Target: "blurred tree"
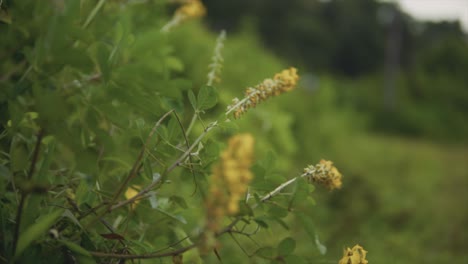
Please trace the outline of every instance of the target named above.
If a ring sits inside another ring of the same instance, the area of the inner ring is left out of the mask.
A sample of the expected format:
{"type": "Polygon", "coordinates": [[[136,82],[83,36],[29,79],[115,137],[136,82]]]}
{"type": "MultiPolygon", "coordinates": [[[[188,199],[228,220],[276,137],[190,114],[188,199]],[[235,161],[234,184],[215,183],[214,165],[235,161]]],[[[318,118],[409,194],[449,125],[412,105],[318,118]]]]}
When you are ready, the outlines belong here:
{"type": "Polygon", "coordinates": [[[241,28],[244,17],[250,17],[251,27],[256,29],[265,46],[291,63],[305,66],[309,71],[327,73],[355,80],[357,85],[346,84],[347,102],[368,113],[380,128],[401,133],[452,138],[454,131],[464,131],[461,119],[468,118],[467,57],[468,48],[465,34],[462,30],[459,22],[418,22],[403,12],[396,3],[373,0],[358,0],[352,1],[338,0],[320,1],[304,0],[274,1],[263,0],[226,2],[211,0],[205,0],[209,10],[208,22],[212,28],[225,28],[232,31],[241,28]],[[440,115],[448,115],[459,121],[453,121],[450,128],[432,128],[434,123],[432,118],[440,115]],[[398,113],[384,113],[389,109],[398,109],[398,113]]]}

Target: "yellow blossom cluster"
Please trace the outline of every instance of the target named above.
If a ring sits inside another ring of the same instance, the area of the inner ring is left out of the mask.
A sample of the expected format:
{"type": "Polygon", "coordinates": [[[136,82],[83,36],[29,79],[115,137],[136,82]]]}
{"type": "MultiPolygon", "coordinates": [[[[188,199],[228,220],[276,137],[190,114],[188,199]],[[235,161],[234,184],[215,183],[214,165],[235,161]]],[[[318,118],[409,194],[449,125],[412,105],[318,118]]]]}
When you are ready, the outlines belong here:
{"type": "Polygon", "coordinates": [[[253,175],[249,168],[250,168],[253,159],[254,141],[253,135],[247,134],[240,134],[230,138],[228,142],[228,147],[220,156],[221,160],[213,169],[213,174],[210,183],[210,191],[206,202],[207,216],[207,226],[208,230],[217,231],[220,220],[226,215],[235,215],[239,210],[238,202],[247,191],[248,185],[252,179],[253,175]]]}
{"type": "Polygon", "coordinates": [[[276,74],[275,74],[273,78],[266,79],[261,83],[254,87],[247,88],[245,94],[245,98],[241,101],[237,98],[235,98],[230,106],[228,106],[228,112],[234,111],[234,117],[237,119],[250,108],[254,108],[259,102],[264,101],[273,96],[277,96],[283,93],[291,90],[295,88],[299,79],[296,68],[292,67],[281,72],[276,74]]]}
{"type": "Polygon", "coordinates": [[[175,15],[181,17],[181,20],[185,20],[185,19],[201,17],[205,15],[206,14],[206,10],[203,4],[200,0],[190,0],[176,10],[175,15]]]}
{"type": "Polygon", "coordinates": [[[182,22],[187,20],[191,18],[195,18],[204,16],[206,13],[206,9],[202,2],[199,0],[186,0],[185,3],[176,10],[173,17],[167,24],[163,26],[162,31],[163,32],[168,32],[173,28],[178,25],[182,22]]]}
{"type": "MultiPolygon", "coordinates": [[[[137,195],[138,194],[140,189],[141,189],[141,186],[137,185],[133,185],[126,190],[125,194],[124,194],[126,199],[130,199],[137,195]]],[[[131,205],[131,209],[133,210],[140,201],[139,200],[135,200],[131,205]]]]}
{"type": "Polygon", "coordinates": [[[321,159],[319,163],[314,166],[310,165],[304,169],[304,173],[308,175],[309,181],[320,184],[325,186],[331,190],[336,189],[341,187],[342,183],[342,175],[334,165],[333,167],[333,162],[321,159]]]}
{"type": "Polygon", "coordinates": [[[348,248],[344,250],[344,255],[342,259],[340,260],[338,264],[368,264],[368,260],[366,260],[367,251],[363,249],[364,248],[359,245],[355,245],[352,249],[348,248]]]}

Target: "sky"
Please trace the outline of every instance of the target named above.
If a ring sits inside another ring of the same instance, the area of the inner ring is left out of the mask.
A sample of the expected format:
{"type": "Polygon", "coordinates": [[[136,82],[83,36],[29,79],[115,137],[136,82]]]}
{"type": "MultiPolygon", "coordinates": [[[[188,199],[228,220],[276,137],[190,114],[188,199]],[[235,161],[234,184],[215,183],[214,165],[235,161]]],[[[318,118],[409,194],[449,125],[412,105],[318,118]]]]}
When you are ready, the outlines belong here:
{"type": "Polygon", "coordinates": [[[409,14],[413,17],[420,20],[431,20],[435,21],[446,20],[460,20],[463,28],[465,32],[468,32],[468,0],[392,0],[390,1],[398,2],[400,6],[405,12],[409,14]]]}

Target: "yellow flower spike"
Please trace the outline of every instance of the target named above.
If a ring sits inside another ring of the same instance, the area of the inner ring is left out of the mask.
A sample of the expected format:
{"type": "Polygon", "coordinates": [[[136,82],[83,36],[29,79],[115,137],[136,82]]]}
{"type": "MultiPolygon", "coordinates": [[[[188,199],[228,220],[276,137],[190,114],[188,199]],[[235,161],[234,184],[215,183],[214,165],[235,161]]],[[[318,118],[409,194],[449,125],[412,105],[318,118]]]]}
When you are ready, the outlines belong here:
{"type": "Polygon", "coordinates": [[[163,32],[168,32],[173,28],[178,25],[182,22],[192,18],[196,18],[204,16],[206,13],[206,9],[202,2],[199,0],[188,0],[187,2],[176,10],[173,17],[167,24],[163,26],[162,31],[163,32]]]}
{"type": "Polygon", "coordinates": [[[299,77],[297,73],[297,69],[292,67],[292,68],[284,70],[280,73],[276,74],[274,77],[275,80],[279,80],[283,83],[282,90],[284,91],[288,91],[294,89],[298,81],[299,77]]]}
{"type": "Polygon", "coordinates": [[[185,17],[182,19],[194,18],[201,17],[205,15],[206,13],[206,9],[201,1],[197,0],[190,0],[185,4],[177,9],[176,11],[176,15],[185,17]]]}
{"type": "Polygon", "coordinates": [[[352,249],[348,248],[344,250],[343,258],[340,260],[338,264],[368,264],[368,260],[366,260],[367,251],[363,249],[364,248],[359,245],[355,245],[352,249]]]}
{"type": "Polygon", "coordinates": [[[222,152],[220,156],[220,162],[213,167],[213,173],[210,182],[210,192],[206,201],[207,221],[207,229],[216,233],[222,218],[226,215],[234,215],[239,212],[239,207],[238,202],[245,194],[248,188],[248,185],[253,177],[253,174],[249,171],[253,160],[254,140],[253,135],[247,134],[241,134],[229,138],[227,149],[222,152]]]}
{"type": "Polygon", "coordinates": [[[237,98],[233,99],[232,104],[228,106],[226,115],[234,111],[234,117],[237,119],[249,109],[255,107],[259,103],[266,100],[271,97],[276,96],[294,89],[296,86],[299,79],[299,75],[297,73],[297,69],[293,67],[284,70],[279,73],[275,74],[273,78],[266,79],[261,83],[254,87],[248,87],[245,92],[245,98],[241,100],[237,98]]]}
{"type": "Polygon", "coordinates": [[[331,190],[341,188],[342,184],[342,175],[334,165],[333,167],[333,162],[321,159],[319,163],[314,166],[311,165],[304,169],[304,173],[308,174],[309,181],[319,184],[323,185],[331,190]]]}

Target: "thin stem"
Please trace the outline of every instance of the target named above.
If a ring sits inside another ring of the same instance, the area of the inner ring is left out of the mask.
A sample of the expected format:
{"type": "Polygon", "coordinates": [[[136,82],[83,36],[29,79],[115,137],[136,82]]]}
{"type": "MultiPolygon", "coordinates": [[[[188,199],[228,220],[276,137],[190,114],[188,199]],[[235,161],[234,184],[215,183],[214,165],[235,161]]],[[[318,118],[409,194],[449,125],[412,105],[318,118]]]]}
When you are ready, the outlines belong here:
{"type": "Polygon", "coordinates": [[[177,14],[166,24],[165,24],[161,30],[161,32],[165,32],[166,33],[168,32],[174,27],[181,23],[184,17],[183,15],[177,14]]]}
{"type": "MultiPolygon", "coordinates": [[[[97,215],[96,218],[89,223],[88,226],[94,224],[98,219],[101,220],[104,215],[110,212],[115,209],[131,202],[128,202],[115,208],[114,208],[113,204],[122,193],[125,187],[127,186],[131,179],[133,179],[142,166],[141,161],[147,146],[152,136],[153,136],[157,129],[161,124],[164,119],[171,114],[175,110],[170,110],[160,118],[150,132],[132,168],[124,182],[122,183],[104,211],[97,215]]],[[[137,197],[133,197],[133,201],[140,197],[141,195],[137,197]]]]}
{"type": "MultiPolygon", "coordinates": [[[[192,175],[195,184],[195,188],[194,193],[197,191],[198,187],[198,186],[193,168],[193,162],[192,157],[190,154],[188,157],[189,161],[188,166],[192,175]]],[[[175,111],[174,113],[175,115],[183,134],[187,149],[188,147],[189,149],[189,142],[187,134],[185,130],[179,117],[175,111]]]]}
{"type": "MultiPolygon", "coordinates": [[[[22,214],[25,202],[27,197],[29,193],[27,192],[23,192],[20,199],[20,202],[18,206],[16,217],[14,234],[13,239],[13,246],[12,253],[13,251],[13,256],[15,255],[18,241],[21,223],[22,214]]],[[[39,152],[44,133],[44,132],[43,128],[37,133],[37,138],[32,157],[29,169],[27,176],[27,180],[31,180],[33,175],[35,171],[36,164],[38,160],[39,152]]]]}
{"type": "Polygon", "coordinates": [[[112,207],[112,205],[121,194],[130,181],[130,180],[134,178],[137,172],[147,146],[148,145],[150,140],[164,119],[170,115],[174,110],[170,110],[159,119],[150,132],[132,168],[124,182],[121,184],[118,190],[114,195],[107,209],[109,212],[112,207]]]}
{"type": "Polygon", "coordinates": [[[240,106],[246,102],[246,101],[250,99],[250,96],[244,98],[232,107],[230,107],[228,111],[224,114],[227,116],[228,115],[235,110],[240,106]]]}
{"type": "Polygon", "coordinates": [[[186,131],[187,136],[189,135],[191,131],[198,116],[198,112],[196,109],[194,114],[195,115],[193,115],[190,123],[186,131]]]}
{"type": "Polygon", "coordinates": [[[218,122],[219,121],[215,121],[215,122],[210,123],[205,129],[203,132],[192,144],[173,164],[166,170],[166,174],[170,172],[180,165],[180,164],[191,152],[200,142],[208,133],[210,130],[217,126],[218,122]]]}
{"type": "Polygon", "coordinates": [[[31,71],[33,68],[33,67],[34,66],[30,65],[23,74],[20,78],[18,82],[19,83],[21,83],[27,76],[31,71]]]}
{"type": "MultiPolygon", "coordinates": [[[[110,258],[127,259],[142,259],[159,258],[179,255],[196,247],[199,243],[194,243],[190,245],[185,247],[184,247],[171,251],[163,253],[157,253],[159,252],[144,254],[137,255],[125,254],[117,254],[113,253],[97,252],[91,251],[90,254],[96,257],[100,257],[104,258],[106,257],[110,258]]],[[[226,233],[229,233],[235,225],[241,218],[237,218],[237,219],[223,229],[219,232],[214,235],[218,237],[226,233]]]]}
{"type": "Polygon", "coordinates": [[[232,232],[229,233],[232,238],[238,246],[243,252],[246,256],[250,257],[251,255],[246,251],[235,237],[233,234],[235,232],[230,231],[232,232]]]}
{"type": "MultiPolygon", "coordinates": [[[[26,64],[26,61],[24,60],[17,64],[9,71],[2,76],[0,78],[0,82],[6,81],[14,74],[18,71],[22,69],[26,64]]],[[[1,0],[0,2],[1,3],[1,0]]],[[[1,7],[1,4],[0,5],[1,7]]]]}
{"type": "Polygon", "coordinates": [[[93,9],[87,18],[84,24],[83,25],[83,29],[85,29],[92,21],[105,2],[107,0],[100,0],[93,9]]]}
{"type": "MultiPolygon", "coordinates": [[[[190,245],[173,251],[162,253],[154,253],[138,255],[120,254],[109,253],[99,252],[90,252],[91,255],[98,257],[104,257],[126,259],[143,259],[158,258],[172,256],[176,256],[196,247],[198,243],[195,243],[190,245]]],[[[270,199],[299,178],[301,178],[310,175],[310,173],[305,173],[301,175],[285,182],[269,193],[262,198],[261,197],[261,202],[264,202],[270,199]]],[[[209,130],[215,126],[217,122],[213,122],[206,128],[204,132],[181,157],[179,160],[174,163],[171,170],[177,166],[176,164],[185,158],[190,152],[194,147],[203,137],[209,130]]],[[[236,224],[243,218],[241,217],[237,217],[228,225],[220,231],[215,234],[216,238],[226,233],[231,233],[236,224]]],[[[141,196],[142,191],[130,199],[122,202],[121,204],[126,204],[134,200],[137,196],[141,196]]],[[[154,181],[152,184],[145,189],[149,190],[151,185],[155,185],[154,181]]],[[[254,207],[258,206],[257,203],[254,207]]],[[[119,204],[113,207],[121,205],[119,204]]]]}
{"type": "MultiPolygon", "coordinates": [[[[95,257],[126,259],[144,259],[159,258],[179,255],[194,248],[199,244],[195,243],[191,244],[191,245],[167,252],[163,253],[156,252],[154,253],[136,255],[126,254],[120,254],[100,252],[88,252],[95,257]]],[[[191,152],[211,129],[217,126],[217,121],[216,121],[209,124],[204,131],[184,153],[166,170],[166,174],[170,172],[178,166],[191,152]]],[[[289,180],[280,185],[272,191],[260,199],[260,203],[266,202],[274,196],[281,192],[285,188],[294,182],[299,178],[309,176],[311,172],[306,172],[299,176],[289,180]]],[[[113,210],[132,202],[148,192],[157,184],[159,183],[162,177],[161,177],[148,186],[133,197],[109,208],[113,210]]],[[[243,217],[238,216],[231,223],[216,233],[214,237],[218,237],[226,233],[232,233],[235,226],[243,217]]],[[[237,233],[241,233],[250,237],[250,236],[244,233],[235,231],[237,233]]],[[[256,207],[260,204],[255,204],[252,208],[256,207]]]]}
{"type": "MultiPolygon", "coordinates": [[[[217,125],[217,121],[216,121],[212,123],[208,125],[208,126],[204,131],[194,142],[172,165],[166,170],[165,174],[167,174],[176,168],[191,152],[200,142],[206,135],[212,129],[217,125]]],[[[108,211],[112,211],[116,209],[126,205],[133,202],[138,199],[142,196],[146,194],[158,184],[159,184],[161,180],[164,177],[160,177],[142,190],[134,196],[129,199],[123,201],[118,203],[115,205],[109,207],[108,211]]]]}
{"type": "MultiPolygon", "coordinates": [[[[302,178],[311,174],[307,173],[303,173],[303,174],[297,177],[291,179],[287,181],[280,185],[272,191],[266,195],[262,198],[261,197],[261,202],[264,202],[270,199],[274,196],[278,194],[280,192],[286,187],[297,180],[298,178],[302,178]]],[[[258,204],[253,207],[254,208],[259,205],[258,204]]]]}
{"type": "Polygon", "coordinates": [[[196,244],[191,244],[191,245],[172,251],[167,252],[163,253],[153,253],[137,255],[127,254],[106,253],[102,252],[88,252],[92,255],[96,257],[106,257],[110,258],[127,259],[143,259],[158,258],[172,256],[178,255],[183,253],[197,246],[196,244]]]}

